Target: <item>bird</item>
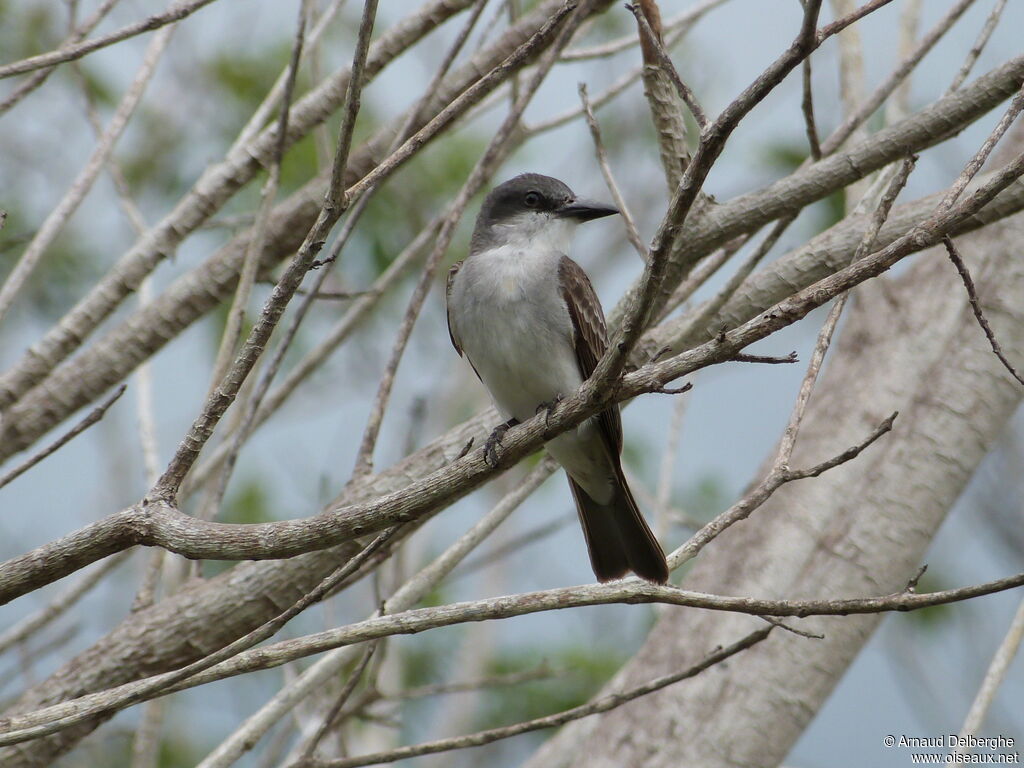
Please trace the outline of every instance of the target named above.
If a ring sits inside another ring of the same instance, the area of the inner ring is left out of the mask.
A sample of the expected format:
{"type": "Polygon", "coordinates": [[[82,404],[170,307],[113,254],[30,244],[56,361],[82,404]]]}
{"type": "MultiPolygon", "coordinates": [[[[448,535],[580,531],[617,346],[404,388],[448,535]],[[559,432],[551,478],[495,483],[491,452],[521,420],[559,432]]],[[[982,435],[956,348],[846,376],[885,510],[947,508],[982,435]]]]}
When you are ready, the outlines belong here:
{"type": "MultiPolygon", "coordinates": [[[[507,429],[532,417],[574,392],[593,372],[608,346],[607,328],[601,304],[585,271],[567,255],[576,225],[619,213],[616,207],[577,197],[565,183],[546,175],[526,172],[498,185],[486,197],[478,214],[467,257],[449,269],[446,291],[448,329],[454,349],[467,360],[506,421],[492,432],[484,451],[485,460],[496,461],[496,447],[507,429]]],[[[614,404],[545,444],[550,455],[564,468],[583,530],[594,574],[601,583],[633,574],[660,585],[668,580],[667,558],[640,511],[620,466],[623,437],[619,406],[614,404]]]]}

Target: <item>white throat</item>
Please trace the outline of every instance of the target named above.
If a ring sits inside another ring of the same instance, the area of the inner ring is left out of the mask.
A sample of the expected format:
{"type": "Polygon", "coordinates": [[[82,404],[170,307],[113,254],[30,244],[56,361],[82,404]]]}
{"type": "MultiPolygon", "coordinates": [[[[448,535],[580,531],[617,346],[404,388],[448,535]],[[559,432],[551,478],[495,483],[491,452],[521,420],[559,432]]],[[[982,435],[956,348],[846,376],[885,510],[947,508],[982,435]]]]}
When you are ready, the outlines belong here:
{"type": "Polygon", "coordinates": [[[577,224],[574,220],[555,216],[549,213],[532,211],[521,214],[501,223],[493,225],[490,230],[490,248],[507,248],[517,251],[531,251],[541,253],[551,253],[568,254],[571,240],[577,224]]]}

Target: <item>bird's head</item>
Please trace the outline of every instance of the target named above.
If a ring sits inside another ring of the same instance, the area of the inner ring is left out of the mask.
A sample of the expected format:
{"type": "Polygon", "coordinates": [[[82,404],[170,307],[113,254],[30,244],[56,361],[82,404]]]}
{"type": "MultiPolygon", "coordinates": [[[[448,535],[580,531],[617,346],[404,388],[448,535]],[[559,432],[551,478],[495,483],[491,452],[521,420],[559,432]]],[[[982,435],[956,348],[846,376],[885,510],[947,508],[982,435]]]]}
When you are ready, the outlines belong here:
{"type": "Polygon", "coordinates": [[[496,186],[486,198],[478,215],[471,248],[476,251],[507,245],[534,248],[548,247],[566,254],[571,236],[577,224],[618,213],[618,208],[602,203],[578,198],[566,184],[554,178],[528,172],[496,186]]]}

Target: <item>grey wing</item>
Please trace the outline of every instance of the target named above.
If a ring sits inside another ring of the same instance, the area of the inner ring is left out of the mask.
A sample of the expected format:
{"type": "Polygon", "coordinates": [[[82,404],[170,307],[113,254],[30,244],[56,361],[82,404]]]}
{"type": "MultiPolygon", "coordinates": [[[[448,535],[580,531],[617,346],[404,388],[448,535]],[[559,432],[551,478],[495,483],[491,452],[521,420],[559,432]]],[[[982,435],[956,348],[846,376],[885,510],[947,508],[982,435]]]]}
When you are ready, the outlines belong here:
{"type": "Polygon", "coordinates": [[[449,334],[452,344],[459,355],[463,357],[463,351],[460,342],[459,342],[453,329],[452,317],[451,296],[454,280],[464,260],[461,260],[454,263],[447,273],[446,286],[446,311],[449,334]]]}
{"type": "MultiPolygon", "coordinates": [[[[585,379],[590,377],[607,348],[608,342],[606,323],[599,300],[587,275],[579,265],[567,256],[563,256],[559,265],[558,275],[560,288],[571,318],[574,332],[573,340],[577,361],[581,375],[585,379]]],[[[598,414],[601,431],[613,455],[618,455],[622,448],[622,435],[621,418],[618,406],[614,405],[598,414]]]]}
{"type": "Polygon", "coordinates": [[[455,277],[465,260],[460,260],[452,265],[448,272],[446,282],[446,311],[449,334],[452,344],[459,355],[467,360],[480,381],[483,381],[469,357],[464,355],[462,346],[457,336],[452,320],[451,294],[455,277]]]}

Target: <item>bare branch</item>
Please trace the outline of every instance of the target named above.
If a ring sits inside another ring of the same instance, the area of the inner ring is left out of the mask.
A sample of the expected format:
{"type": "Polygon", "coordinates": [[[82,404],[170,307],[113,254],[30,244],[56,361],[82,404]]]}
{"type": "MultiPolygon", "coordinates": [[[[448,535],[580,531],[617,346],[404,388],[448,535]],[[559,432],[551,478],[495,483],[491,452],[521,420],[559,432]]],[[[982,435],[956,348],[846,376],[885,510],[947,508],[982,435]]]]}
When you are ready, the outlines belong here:
{"type": "Polygon", "coordinates": [[[991,36],[1006,5],[1008,0],[997,0],[974,44],[968,54],[964,63],[949,87],[947,92],[955,91],[963,84],[991,36]]]}
{"type": "Polygon", "coordinates": [[[822,158],[822,152],[814,115],[811,56],[804,60],[802,67],[802,81],[803,93],[801,105],[811,158],[816,161],[822,158]]]}
{"type": "Polygon", "coordinates": [[[16,296],[66,222],[76,210],[94,183],[139,104],[161,56],[170,40],[174,27],[168,27],[158,34],[147,49],[141,67],[122,99],[106,130],[97,142],[87,162],[70,186],[67,192],[43,223],[0,288],[0,322],[12,306],[16,296]]]}
{"type": "MultiPolygon", "coordinates": [[[[609,56],[628,49],[640,43],[639,37],[634,34],[628,34],[616,40],[586,48],[573,48],[566,51],[560,58],[560,62],[578,61],[609,56]]],[[[704,0],[687,9],[663,24],[663,31],[668,37],[677,39],[687,32],[699,19],[709,11],[720,5],[724,4],[725,0],[704,0]]]]}
{"type": "Polygon", "coordinates": [[[319,744],[334,725],[343,707],[350,697],[379,645],[379,641],[367,645],[361,657],[347,679],[344,686],[324,718],[316,732],[306,745],[299,759],[294,765],[301,765],[311,760],[319,744]]]}
{"type": "MultiPolygon", "coordinates": [[[[53,67],[37,71],[23,82],[8,96],[0,104],[0,115],[8,111],[33,91],[43,84],[53,72],[53,67]]],[[[88,18],[72,30],[71,34],[65,39],[62,48],[80,41],[96,27],[119,0],[104,0],[88,18]]]]}
{"type": "Polygon", "coordinates": [[[38,55],[0,67],[0,79],[78,59],[96,50],[119,42],[133,36],[154,30],[179,21],[212,2],[214,0],[181,0],[163,14],[154,15],[99,38],[69,45],[48,53],[38,55]]]}
{"type": "Polygon", "coordinates": [[[503,727],[454,738],[444,739],[413,746],[399,748],[391,751],[335,760],[314,760],[297,764],[309,768],[344,768],[394,762],[406,758],[478,746],[532,731],[554,727],[588,716],[611,710],[642,696],[688,678],[692,677],[765,639],[771,631],[769,627],[750,634],[728,647],[715,650],[698,663],[684,670],[657,678],[647,683],[619,693],[613,693],[590,702],[559,713],[503,727]]]}
{"type": "Polygon", "coordinates": [[[340,131],[327,194],[316,221],[307,234],[295,258],[283,273],[238,355],[220,383],[207,399],[200,415],[196,418],[165,471],[151,491],[152,496],[167,499],[175,497],[186,474],[192,467],[223,414],[234,400],[246,378],[261,355],[287,304],[294,294],[334,225],[347,206],[349,197],[342,186],[353,134],[356,115],[359,111],[364,68],[376,14],[377,0],[367,0],[364,8],[351,69],[340,131]]]}
{"type": "Polygon", "coordinates": [[[646,14],[641,5],[627,5],[627,9],[634,15],[641,33],[641,43],[645,51],[651,51],[659,66],[668,76],[674,85],[680,97],[689,109],[702,133],[708,127],[708,118],[692,90],[684,83],[673,64],[657,34],[652,29],[646,14]]]}
{"type": "Polygon", "coordinates": [[[976,288],[972,278],[952,238],[947,235],[942,240],[950,259],[956,268],[967,291],[970,304],[973,312],[987,339],[995,355],[1011,375],[1024,386],[1024,379],[1006,357],[992,330],[982,310],[976,288]]]}
{"type": "MultiPolygon", "coordinates": [[[[816,476],[829,469],[851,460],[880,437],[891,429],[895,414],[880,425],[861,443],[822,463],[806,470],[792,470],[782,464],[789,459],[783,453],[786,443],[781,444],[777,459],[773,463],[773,468],[761,482],[728,509],[703,526],[685,543],[669,555],[670,570],[674,570],[693,558],[711,541],[732,525],[749,517],[753,512],[767,501],[776,490],[787,482],[808,477],[816,476]]],[[[799,412],[799,402],[794,414],[799,412]]]]}
{"type": "MultiPolygon", "coordinates": [[[[287,609],[251,632],[207,656],[165,675],[150,678],[124,696],[111,699],[102,706],[81,710],[74,714],[31,729],[28,738],[37,738],[64,729],[106,713],[115,711],[159,695],[169,687],[232,657],[272,636],[289,621],[311,605],[319,601],[398,532],[396,526],[380,534],[355,557],[340,566],[314,589],[306,594],[287,609]]],[[[4,741],[4,736],[0,735],[0,745],[22,741],[4,741]]],[[[4,721],[0,718],[0,729],[4,721]]]]}
{"type": "Polygon", "coordinates": [[[8,484],[22,474],[58,450],[77,436],[102,419],[106,412],[120,397],[126,389],[128,385],[122,384],[105,400],[70,430],[48,446],[5,474],[0,479],[0,488],[8,484]]]}
{"type": "MultiPolygon", "coordinates": [[[[74,712],[89,712],[99,707],[109,707],[112,700],[150,698],[136,693],[144,687],[166,694],[247,672],[279,666],[293,660],[332,649],[343,648],[397,634],[413,634],[469,621],[494,620],[548,611],[614,603],[634,604],[657,603],[752,615],[778,617],[843,616],[914,610],[968,600],[1024,586],[1024,572],[988,582],[930,593],[900,592],[873,597],[840,599],[782,600],[719,595],[682,590],[670,585],[655,585],[633,577],[609,583],[558,588],[392,613],[342,627],[246,651],[224,663],[173,685],[157,685],[176,673],[167,673],[56,704],[30,713],[0,719],[0,746],[35,738],[44,728],[48,732],[60,729],[56,725],[72,718],[74,712]]],[[[321,677],[311,676],[307,684],[319,684],[321,677]]]]}
{"type": "Polygon", "coordinates": [[[634,218],[628,208],[612,173],[602,138],[600,128],[592,110],[585,83],[579,83],[578,91],[586,119],[594,144],[596,156],[605,181],[609,191],[626,227],[627,239],[645,262],[647,258],[647,247],[640,235],[634,218]]]}
{"type": "Polygon", "coordinates": [[[1005,133],[1009,127],[1024,108],[1024,86],[1023,84],[1002,118],[971,159],[946,194],[939,206],[941,212],[951,207],[984,164],[992,150],[1005,133]]]}
{"type": "Polygon", "coordinates": [[[898,413],[894,412],[881,422],[870,435],[857,445],[830,459],[808,468],[796,470],[784,470],[785,480],[792,480],[816,477],[829,470],[853,459],[882,436],[891,430],[898,413]]]}
{"type": "MultiPolygon", "coordinates": [[[[822,153],[827,156],[843,145],[846,141],[881,105],[905,79],[925,55],[945,34],[975,0],[960,0],[947,13],[921,40],[911,55],[902,61],[883,83],[876,88],[863,104],[840,125],[821,145],[822,153]]],[[[877,3],[869,3],[865,6],[877,3]]]]}
{"type": "Polygon", "coordinates": [[[106,575],[125,561],[130,555],[132,551],[125,551],[108,559],[62,591],[41,610],[12,626],[0,635],[0,654],[14,646],[25,641],[30,636],[50,623],[70,607],[76,605],[80,598],[95,586],[106,575]]]}
{"type": "MultiPolygon", "coordinates": [[[[1004,638],[992,659],[959,733],[960,739],[977,734],[992,703],[1000,685],[1004,679],[1024,637],[1024,600],[1022,600],[1004,638]]],[[[959,746],[953,751],[958,754],[966,754],[970,749],[959,746]]]]}
{"type": "Polygon", "coordinates": [[[267,222],[277,194],[293,93],[304,42],[309,0],[300,0],[297,27],[286,72],[281,99],[281,107],[276,127],[277,143],[271,160],[267,179],[261,191],[259,207],[256,216],[254,233],[249,242],[233,301],[228,311],[227,319],[211,375],[210,389],[214,388],[223,379],[234,356],[245,319],[247,306],[256,277],[267,233],[267,222]]]}

